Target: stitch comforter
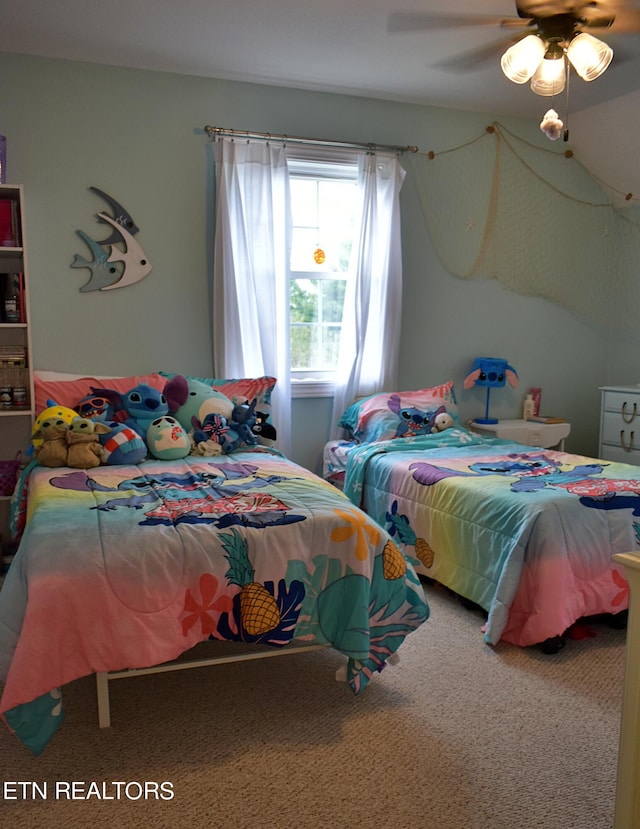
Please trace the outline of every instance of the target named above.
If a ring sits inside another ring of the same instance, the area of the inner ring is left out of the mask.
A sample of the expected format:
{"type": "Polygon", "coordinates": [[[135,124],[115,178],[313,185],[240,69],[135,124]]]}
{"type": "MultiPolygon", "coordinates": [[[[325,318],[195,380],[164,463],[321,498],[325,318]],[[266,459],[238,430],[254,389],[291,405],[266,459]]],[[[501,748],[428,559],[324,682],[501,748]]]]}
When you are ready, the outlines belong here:
{"type": "Polygon", "coordinates": [[[501,639],[521,646],[532,645],[563,634],[581,617],[618,612],[628,607],[628,587],[620,567],[611,561],[612,553],[637,550],[640,533],[640,471],[638,467],[510,443],[494,438],[476,436],[459,427],[436,435],[361,445],[349,451],[344,492],[404,545],[406,554],[416,556],[430,576],[488,611],[484,640],[493,645],[501,639]]]}
{"type": "Polygon", "coordinates": [[[358,694],[409,634],[428,618],[428,609],[420,581],[390,536],[326,482],[276,453],[247,451],[212,459],[192,456],[180,461],[153,461],[134,466],[106,466],[88,470],[55,469],[33,466],[23,477],[28,489],[25,526],[19,548],[0,593],[0,679],[4,684],[0,708],[10,728],[36,753],[42,750],[62,720],[60,686],[89,673],[150,666],[171,660],[206,638],[285,646],[292,641],[330,645],[348,656],[347,680],[358,694]]]}

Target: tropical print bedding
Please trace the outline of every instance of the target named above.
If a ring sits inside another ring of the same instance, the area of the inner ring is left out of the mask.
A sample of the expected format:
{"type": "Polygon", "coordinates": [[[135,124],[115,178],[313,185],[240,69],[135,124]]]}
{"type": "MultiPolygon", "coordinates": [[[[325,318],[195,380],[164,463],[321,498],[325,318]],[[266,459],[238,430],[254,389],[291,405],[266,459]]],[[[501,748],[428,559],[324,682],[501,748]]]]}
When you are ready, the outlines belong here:
{"type": "Polygon", "coordinates": [[[613,553],[637,550],[640,536],[640,471],[638,467],[477,436],[460,427],[440,434],[361,445],[349,451],[344,492],[381,525],[423,565],[427,574],[489,612],[483,638],[492,645],[501,639],[525,647],[563,634],[581,617],[618,612],[628,607],[628,587],[621,568],[611,561],[613,553]]]}
{"type": "Polygon", "coordinates": [[[0,592],[0,679],[4,684],[0,708],[10,729],[35,753],[42,751],[62,720],[61,686],[89,673],[150,666],[170,660],[207,638],[285,647],[290,641],[330,645],[348,657],[347,678],[352,690],[359,694],[411,632],[427,619],[429,610],[419,578],[392,538],[331,485],[274,451],[263,449],[212,458],[193,456],[173,461],[148,461],[136,466],[105,466],[85,470],[32,466],[24,476],[25,499],[16,498],[17,527],[24,525],[20,546],[0,592]]]}

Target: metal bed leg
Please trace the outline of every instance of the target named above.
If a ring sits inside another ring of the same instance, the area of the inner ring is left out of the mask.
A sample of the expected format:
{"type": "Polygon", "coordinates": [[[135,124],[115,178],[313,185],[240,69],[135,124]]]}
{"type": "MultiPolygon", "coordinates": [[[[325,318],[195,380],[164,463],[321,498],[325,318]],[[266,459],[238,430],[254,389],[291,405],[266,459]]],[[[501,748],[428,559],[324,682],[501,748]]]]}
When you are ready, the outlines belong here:
{"type": "Polygon", "coordinates": [[[98,672],[96,675],[96,684],[98,712],[99,728],[107,728],[111,726],[110,715],[109,688],[108,685],[109,681],[107,672],[98,672]]]}

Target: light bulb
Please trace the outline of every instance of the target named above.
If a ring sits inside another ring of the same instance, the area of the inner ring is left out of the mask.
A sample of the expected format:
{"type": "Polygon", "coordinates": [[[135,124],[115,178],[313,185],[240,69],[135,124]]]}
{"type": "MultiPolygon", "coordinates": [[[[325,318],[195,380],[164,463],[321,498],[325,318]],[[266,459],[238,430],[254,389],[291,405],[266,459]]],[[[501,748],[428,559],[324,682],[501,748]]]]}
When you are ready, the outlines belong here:
{"type": "Polygon", "coordinates": [[[528,35],[509,48],[503,55],[501,59],[502,70],[508,79],[515,83],[522,84],[528,81],[536,71],[545,54],[545,45],[541,38],[534,35],[528,35]]]}
{"type": "Polygon", "coordinates": [[[579,76],[586,81],[591,81],[599,77],[608,68],[613,56],[613,50],[605,43],[586,33],[580,33],[570,42],[567,48],[567,56],[579,76]]]}
{"type": "Polygon", "coordinates": [[[531,79],[531,88],[534,93],[543,96],[552,96],[558,94],[564,90],[565,86],[565,66],[564,57],[555,59],[545,58],[541,63],[531,79]]]}

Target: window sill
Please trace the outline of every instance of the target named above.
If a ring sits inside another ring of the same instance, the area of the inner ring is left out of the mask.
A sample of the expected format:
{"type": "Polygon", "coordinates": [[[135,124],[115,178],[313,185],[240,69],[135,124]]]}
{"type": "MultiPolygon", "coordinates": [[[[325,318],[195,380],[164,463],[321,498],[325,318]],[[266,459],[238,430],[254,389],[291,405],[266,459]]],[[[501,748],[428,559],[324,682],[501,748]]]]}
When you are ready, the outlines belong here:
{"type": "Polygon", "coordinates": [[[318,398],[333,397],[335,393],[335,382],[323,380],[305,379],[303,380],[291,379],[291,398],[318,398]]]}

